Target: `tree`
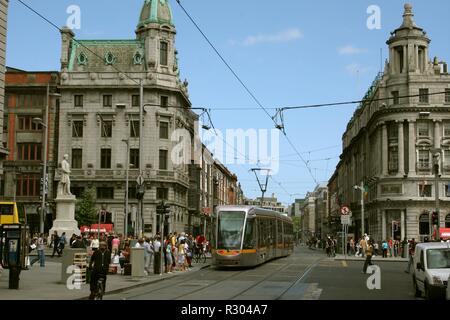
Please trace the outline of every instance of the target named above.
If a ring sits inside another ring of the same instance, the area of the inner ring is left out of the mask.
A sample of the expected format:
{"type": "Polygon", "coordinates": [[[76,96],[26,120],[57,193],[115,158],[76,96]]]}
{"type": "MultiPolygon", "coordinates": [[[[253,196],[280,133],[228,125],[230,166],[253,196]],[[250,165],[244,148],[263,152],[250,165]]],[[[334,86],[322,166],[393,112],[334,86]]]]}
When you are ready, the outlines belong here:
{"type": "Polygon", "coordinates": [[[79,227],[84,225],[89,226],[94,223],[96,223],[98,217],[97,213],[97,209],[95,205],[96,202],[95,189],[91,188],[87,188],[83,193],[80,199],[77,200],[75,218],[77,220],[79,227]]]}

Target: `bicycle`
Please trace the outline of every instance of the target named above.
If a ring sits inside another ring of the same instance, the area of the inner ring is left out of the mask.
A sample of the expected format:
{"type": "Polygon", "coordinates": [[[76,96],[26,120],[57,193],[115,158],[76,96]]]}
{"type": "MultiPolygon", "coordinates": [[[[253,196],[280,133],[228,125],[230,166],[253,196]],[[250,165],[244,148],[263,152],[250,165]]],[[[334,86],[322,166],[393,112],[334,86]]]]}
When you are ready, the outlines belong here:
{"type": "Polygon", "coordinates": [[[197,263],[206,263],[206,258],[205,247],[203,246],[201,247],[196,247],[194,258],[194,261],[197,263]]]}
{"type": "Polygon", "coordinates": [[[96,289],[95,298],[93,299],[98,300],[102,300],[105,292],[105,278],[102,274],[97,281],[97,285],[96,289]]]}

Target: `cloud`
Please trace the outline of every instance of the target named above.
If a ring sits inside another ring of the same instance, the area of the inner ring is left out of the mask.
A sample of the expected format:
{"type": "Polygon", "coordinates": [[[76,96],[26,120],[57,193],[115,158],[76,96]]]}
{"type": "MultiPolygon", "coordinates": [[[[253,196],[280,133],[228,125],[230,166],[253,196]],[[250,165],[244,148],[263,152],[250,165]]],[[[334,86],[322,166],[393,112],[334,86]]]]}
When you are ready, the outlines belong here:
{"type": "Polygon", "coordinates": [[[345,71],[346,69],[347,73],[353,76],[361,75],[366,73],[371,70],[371,67],[366,66],[366,67],[361,65],[357,63],[352,63],[350,64],[345,66],[345,71]]]}
{"type": "Polygon", "coordinates": [[[339,54],[344,55],[353,55],[362,53],[367,52],[367,49],[359,48],[356,47],[352,45],[348,45],[343,47],[338,48],[338,50],[339,54]]]}
{"type": "Polygon", "coordinates": [[[292,28],[273,34],[260,34],[252,36],[248,36],[241,44],[245,46],[250,46],[255,45],[261,43],[282,43],[294,41],[303,38],[303,33],[297,28],[292,28]]]}

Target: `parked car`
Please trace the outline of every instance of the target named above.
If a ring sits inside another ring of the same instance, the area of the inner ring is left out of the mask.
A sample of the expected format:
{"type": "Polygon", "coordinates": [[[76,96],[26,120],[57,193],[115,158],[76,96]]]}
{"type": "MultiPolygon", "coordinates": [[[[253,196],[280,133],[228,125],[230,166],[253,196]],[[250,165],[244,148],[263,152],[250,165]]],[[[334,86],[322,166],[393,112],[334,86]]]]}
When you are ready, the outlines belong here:
{"type": "Polygon", "coordinates": [[[448,280],[450,275],[450,243],[436,242],[434,243],[420,243],[416,245],[413,266],[414,270],[412,274],[415,293],[416,297],[420,297],[423,293],[426,299],[431,299],[445,297],[447,289],[448,280]]]}

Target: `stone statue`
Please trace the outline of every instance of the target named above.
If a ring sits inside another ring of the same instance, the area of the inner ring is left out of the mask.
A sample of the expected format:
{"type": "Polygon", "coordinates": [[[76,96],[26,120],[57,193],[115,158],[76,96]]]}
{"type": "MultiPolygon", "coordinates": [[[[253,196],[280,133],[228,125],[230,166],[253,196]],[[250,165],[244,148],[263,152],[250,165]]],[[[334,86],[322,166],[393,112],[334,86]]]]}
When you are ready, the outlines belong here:
{"type": "Polygon", "coordinates": [[[62,161],[61,162],[61,179],[58,186],[58,195],[72,195],[70,191],[70,179],[69,174],[71,173],[70,168],[70,166],[68,160],[68,154],[65,154],[62,161]]]}

